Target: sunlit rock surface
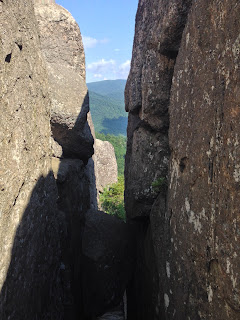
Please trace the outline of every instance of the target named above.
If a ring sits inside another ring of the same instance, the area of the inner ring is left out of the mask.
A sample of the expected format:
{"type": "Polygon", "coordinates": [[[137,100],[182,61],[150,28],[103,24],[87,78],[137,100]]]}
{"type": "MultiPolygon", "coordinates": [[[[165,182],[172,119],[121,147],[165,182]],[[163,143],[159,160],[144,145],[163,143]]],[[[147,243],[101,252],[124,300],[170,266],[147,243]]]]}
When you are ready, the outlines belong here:
{"type": "Polygon", "coordinates": [[[54,3],[47,5],[44,1],[44,5],[37,2],[35,5],[35,12],[39,25],[41,48],[46,61],[49,80],[51,104],[51,125],[54,139],[63,147],[63,154],[67,157],[72,157],[79,158],[86,162],[90,158],[93,153],[93,138],[87,120],[87,114],[89,110],[89,100],[85,77],[85,57],[80,30],[75,20],[67,10],[60,6],[54,3]]]}
{"type": "Polygon", "coordinates": [[[97,182],[96,180],[97,186],[97,190],[102,192],[104,188],[112,184],[117,182],[118,178],[118,171],[115,153],[114,148],[110,142],[106,141],[102,141],[96,138],[94,147],[96,160],[95,163],[95,169],[97,172],[97,182]]]}
{"type": "Polygon", "coordinates": [[[47,75],[41,54],[32,1],[0,1],[0,36],[1,40],[0,61],[0,105],[1,109],[0,128],[0,147],[1,151],[0,164],[0,314],[1,320],[14,319],[33,319],[37,316],[43,319],[55,318],[62,319],[61,308],[61,293],[58,275],[60,264],[60,250],[58,226],[61,220],[56,209],[57,189],[51,172],[50,129],[50,102],[48,92],[47,75]]]}

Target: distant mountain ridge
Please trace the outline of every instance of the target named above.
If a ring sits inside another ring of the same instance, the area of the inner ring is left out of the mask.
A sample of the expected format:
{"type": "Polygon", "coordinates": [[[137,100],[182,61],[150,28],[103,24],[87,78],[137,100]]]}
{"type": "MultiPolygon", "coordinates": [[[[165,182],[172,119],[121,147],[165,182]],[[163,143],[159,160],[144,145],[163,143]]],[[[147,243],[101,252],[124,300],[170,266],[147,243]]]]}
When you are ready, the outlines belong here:
{"type": "Polygon", "coordinates": [[[90,108],[96,132],[107,134],[120,135],[126,136],[127,120],[127,113],[125,112],[124,97],[124,91],[126,83],[126,80],[107,80],[103,81],[89,83],[87,84],[89,91],[90,104],[90,108]]]}

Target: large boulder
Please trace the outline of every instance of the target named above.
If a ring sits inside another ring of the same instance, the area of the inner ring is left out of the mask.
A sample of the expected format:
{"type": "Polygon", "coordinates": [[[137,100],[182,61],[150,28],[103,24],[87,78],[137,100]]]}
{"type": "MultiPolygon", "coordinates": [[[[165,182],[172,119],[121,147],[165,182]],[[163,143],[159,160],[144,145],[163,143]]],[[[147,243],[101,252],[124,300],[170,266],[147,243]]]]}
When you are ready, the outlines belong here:
{"type": "Polygon", "coordinates": [[[61,299],[62,295],[58,278],[60,263],[59,224],[60,219],[56,206],[57,192],[55,182],[51,173],[50,128],[50,102],[48,91],[47,75],[44,62],[41,55],[37,25],[31,0],[5,1],[0,1],[0,36],[1,40],[0,61],[0,106],[1,110],[0,127],[0,147],[1,151],[0,164],[0,290],[0,316],[1,320],[14,319],[46,319],[55,318],[62,319],[61,299]]]}
{"type": "Polygon", "coordinates": [[[85,162],[93,155],[93,138],[87,120],[87,114],[89,110],[89,101],[88,92],[85,79],[85,57],[81,34],[77,23],[68,11],[62,7],[50,1],[50,4],[46,3],[41,4],[37,0],[35,3],[35,12],[39,25],[41,48],[46,61],[50,88],[50,95],[52,107],[51,112],[51,126],[54,139],[62,146],[64,156],[81,159],[85,162]]]}
{"type": "Polygon", "coordinates": [[[105,312],[110,308],[119,304],[123,297],[126,286],[131,276],[133,269],[134,256],[133,247],[133,233],[131,228],[127,226],[124,222],[103,212],[91,210],[86,213],[82,244],[82,254],[83,252],[82,263],[83,299],[84,311],[86,316],[94,316],[105,312]]]}

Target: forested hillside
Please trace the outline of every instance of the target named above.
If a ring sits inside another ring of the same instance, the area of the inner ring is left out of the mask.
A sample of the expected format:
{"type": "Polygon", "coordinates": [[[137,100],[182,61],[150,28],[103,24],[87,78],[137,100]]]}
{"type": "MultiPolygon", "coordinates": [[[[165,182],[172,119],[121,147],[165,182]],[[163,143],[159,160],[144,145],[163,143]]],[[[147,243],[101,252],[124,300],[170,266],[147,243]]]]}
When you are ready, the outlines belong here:
{"type": "Polygon", "coordinates": [[[126,136],[127,120],[127,113],[125,112],[124,99],[124,89],[126,82],[125,80],[110,80],[108,81],[101,81],[88,84],[89,93],[90,101],[90,108],[96,132],[107,134],[120,135],[126,136]]]}

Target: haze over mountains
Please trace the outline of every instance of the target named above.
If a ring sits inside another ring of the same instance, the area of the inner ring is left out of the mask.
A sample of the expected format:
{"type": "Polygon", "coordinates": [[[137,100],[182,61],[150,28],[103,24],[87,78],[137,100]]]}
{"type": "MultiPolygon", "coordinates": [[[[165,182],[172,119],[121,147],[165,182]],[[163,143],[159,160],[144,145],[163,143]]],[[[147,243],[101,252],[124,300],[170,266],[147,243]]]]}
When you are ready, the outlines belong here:
{"type": "Polygon", "coordinates": [[[126,84],[126,80],[104,80],[106,81],[93,82],[87,84],[89,91],[90,104],[90,108],[96,132],[107,134],[120,135],[126,136],[127,120],[127,113],[125,112],[124,97],[124,89],[126,84]]]}

